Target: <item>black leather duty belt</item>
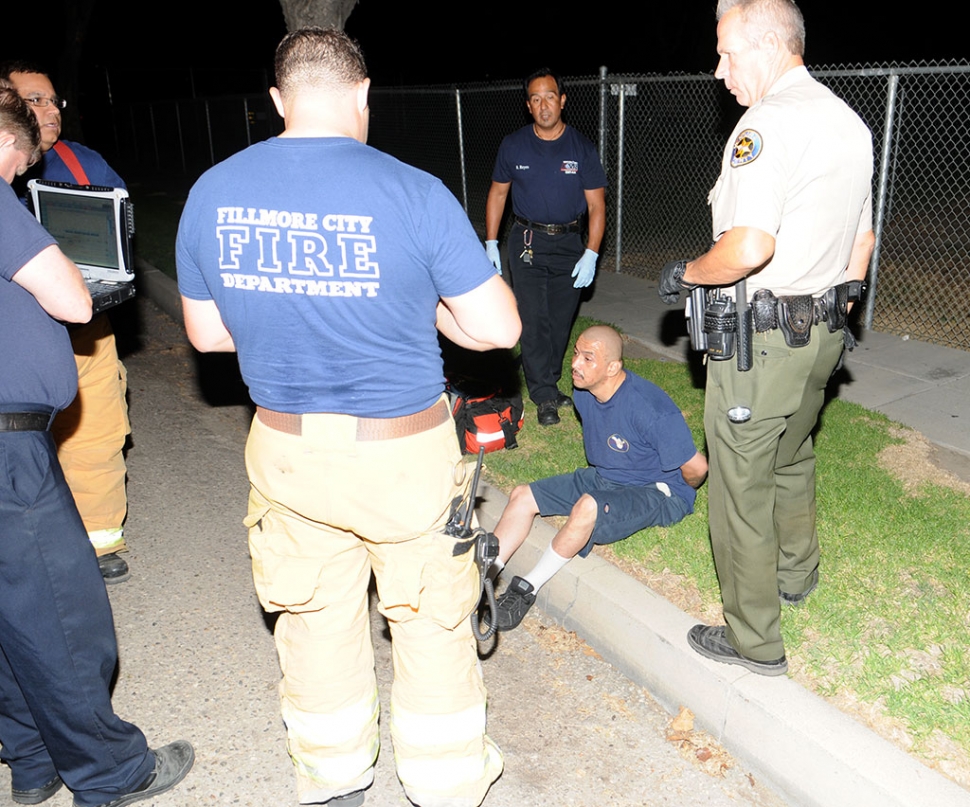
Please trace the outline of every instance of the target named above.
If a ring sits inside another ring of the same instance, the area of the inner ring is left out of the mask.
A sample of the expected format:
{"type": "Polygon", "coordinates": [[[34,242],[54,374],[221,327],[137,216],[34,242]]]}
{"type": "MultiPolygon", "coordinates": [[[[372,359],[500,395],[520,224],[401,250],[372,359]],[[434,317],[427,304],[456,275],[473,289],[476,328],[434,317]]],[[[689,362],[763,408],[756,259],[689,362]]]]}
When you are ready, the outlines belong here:
{"type": "Polygon", "coordinates": [[[581,228],[581,222],[578,220],[564,224],[546,224],[534,222],[514,215],[514,221],[527,229],[537,230],[550,235],[556,235],[575,232],[579,232],[581,228]]]}
{"type": "Polygon", "coordinates": [[[0,432],[41,431],[48,431],[53,420],[52,413],[30,412],[12,412],[8,413],[0,413],[0,432]]]}

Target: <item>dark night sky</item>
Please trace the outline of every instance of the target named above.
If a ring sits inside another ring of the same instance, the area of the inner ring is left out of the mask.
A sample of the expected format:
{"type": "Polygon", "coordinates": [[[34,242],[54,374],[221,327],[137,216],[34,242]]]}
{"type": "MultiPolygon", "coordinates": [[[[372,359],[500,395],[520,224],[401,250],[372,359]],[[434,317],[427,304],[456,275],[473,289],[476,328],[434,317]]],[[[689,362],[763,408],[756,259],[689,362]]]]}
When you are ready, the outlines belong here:
{"type": "MultiPolygon", "coordinates": [[[[624,10],[641,4],[607,2],[598,4],[599,14],[589,12],[578,18],[551,12],[554,4],[524,0],[476,5],[436,0],[410,3],[397,0],[362,0],[348,20],[347,30],[361,42],[375,84],[444,83],[518,78],[545,63],[568,75],[594,75],[603,64],[612,72],[711,72],[715,63],[714,0],[681,0],[677,3],[655,4],[647,21],[624,10]]],[[[187,85],[187,67],[199,68],[200,93],[223,87],[235,92],[260,90],[264,73],[271,78],[272,50],[286,29],[276,0],[183,0],[138,4],[133,13],[131,0],[99,0],[85,49],[86,75],[103,74],[105,66],[115,78],[128,73],[138,79],[130,85],[116,78],[117,92],[179,95],[187,85]]],[[[828,0],[802,0],[808,31],[807,62],[811,65],[859,64],[966,58],[965,36],[948,0],[922,0],[907,14],[862,20],[863,13],[889,4],[857,4],[852,13],[828,0]]],[[[0,59],[15,56],[57,61],[59,5],[73,0],[56,0],[45,5],[42,18],[22,2],[17,12],[5,12],[0,27],[0,59]]]]}

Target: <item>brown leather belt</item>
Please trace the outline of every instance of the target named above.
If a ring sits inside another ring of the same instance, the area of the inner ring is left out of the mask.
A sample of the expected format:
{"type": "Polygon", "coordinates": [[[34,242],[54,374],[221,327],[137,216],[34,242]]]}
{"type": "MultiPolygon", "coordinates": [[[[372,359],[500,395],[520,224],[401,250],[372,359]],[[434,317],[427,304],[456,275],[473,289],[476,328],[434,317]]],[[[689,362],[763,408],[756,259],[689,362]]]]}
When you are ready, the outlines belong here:
{"type": "Polygon", "coordinates": [[[581,228],[581,222],[578,220],[564,224],[545,224],[531,221],[518,216],[514,216],[514,221],[527,229],[537,230],[550,235],[556,235],[575,232],[579,232],[581,228]]]}
{"type": "MultiPolygon", "coordinates": [[[[443,398],[431,406],[414,414],[392,418],[377,418],[357,417],[357,441],[373,441],[400,438],[419,434],[441,425],[448,420],[450,412],[447,402],[443,398]]],[[[262,423],[268,427],[287,434],[298,436],[302,435],[302,414],[284,413],[257,406],[257,416],[262,423]]]]}
{"type": "Polygon", "coordinates": [[[0,413],[0,432],[37,431],[48,431],[53,419],[52,413],[30,412],[10,412],[8,413],[0,413]]]}

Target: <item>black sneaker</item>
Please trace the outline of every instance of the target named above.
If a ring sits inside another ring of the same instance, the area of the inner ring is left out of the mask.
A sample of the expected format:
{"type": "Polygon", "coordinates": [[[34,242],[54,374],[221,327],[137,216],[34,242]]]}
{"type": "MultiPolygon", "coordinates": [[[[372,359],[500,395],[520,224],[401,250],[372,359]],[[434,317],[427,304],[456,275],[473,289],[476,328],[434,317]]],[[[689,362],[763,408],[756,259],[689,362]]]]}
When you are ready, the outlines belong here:
{"type": "Polygon", "coordinates": [[[63,786],[63,782],[56,773],[51,780],[37,788],[23,789],[17,789],[12,787],[11,793],[13,801],[18,804],[31,805],[40,804],[52,797],[63,786]]]}
{"type": "Polygon", "coordinates": [[[99,556],[98,559],[99,568],[106,584],[115,584],[127,581],[130,577],[129,567],[126,561],[116,553],[112,552],[99,556]]]}
{"type": "Polygon", "coordinates": [[[560,421],[556,399],[549,401],[545,401],[537,405],[537,418],[539,425],[544,426],[557,425],[560,421]]]}
{"type": "MultiPolygon", "coordinates": [[[[180,740],[153,751],[155,758],[155,769],[135,790],[103,804],[98,807],[124,807],[137,801],[148,799],[172,789],[184,779],[194,763],[194,750],[190,742],[180,740]]],[[[75,807],[80,807],[75,800],[75,807]]]]}
{"type": "Polygon", "coordinates": [[[506,590],[497,600],[495,617],[497,630],[502,631],[512,630],[518,626],[536,600],[536,595],[533,586],[521,577],[515,575],[506,590]]]}
{"type": "Polygon", "coordinates": [[[731,646],[726,638],[726,630],[724,626],[708,626],[699,624],[694,626],[689,630],[687,638],[690,645],[695,651],[706,658],[723,663],[739,665],[752,672],[767,676],[777,676],[785,674],[788,668],[787,660],[785,656],[773,661],[759,661],[743,656],[731,646]]]}

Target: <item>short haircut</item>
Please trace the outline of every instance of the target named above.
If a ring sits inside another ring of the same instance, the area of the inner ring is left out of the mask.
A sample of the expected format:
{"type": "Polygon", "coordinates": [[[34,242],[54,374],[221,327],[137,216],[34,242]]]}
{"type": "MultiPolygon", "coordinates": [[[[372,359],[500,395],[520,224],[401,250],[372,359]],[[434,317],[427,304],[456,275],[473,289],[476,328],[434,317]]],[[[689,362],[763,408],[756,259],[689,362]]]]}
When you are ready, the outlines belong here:
{"type": "Polygon", "coordinates": [[[0,130],[13,135],[15,139],[14,145],[17,150],[25,152],[31,155],[32,159],[36,157],[40,142],[40,130],[36,117],[30,107],[6,81],[2,80],[0,84],[0,130]]]}
{"type": "Polygon", "coordinates": [[[358,84],[367,78],[367,71],[363,56],[357,43],[343,32],[335,28],[308,27],[291,32],[280,42],[275,55],[275,67],[276,85],[282,95],[304,88],[335,90],[346,89],[358,84]]]}
{"type": "Polygon", "coordinates": [[[555,72],[547,67],[541,67],[525,78],[523,87],[527,102],[529,98],[529,85],[536,79],[549,76],[555,80],[557,87],[558,95],[561,97],[564,93],[564,87],[560,76],[555,72]]]}
{"type": "Polygon", "coordinates": [[[22,60],[9,60],[0,63],[0,78],[9,81],[12,73],[26,73],[43,75],[50,79],[49,73],[39,65],[33,62],[22,60]]]}
{"type": "Polygon", "coordinates": [[[602,348],[602,358],[608,362],[615,361],[623,362],[623,345],[622,338],[614,328],[606,325],[596,325],[588,328],[579,335],[592,343],[599,343],[602,348]]]}
{"type": "Polygon", "coordinates": [[[758,45],[766,32],[773,31],[779,35],[792,55],[804,56],[806,34],[803,14],[793,0],[718,0],[716,16],[718,21],[728,12],[736,8],[740,11],[741,19],[748,27],[747,33],[752,45],[758,45]]]}

